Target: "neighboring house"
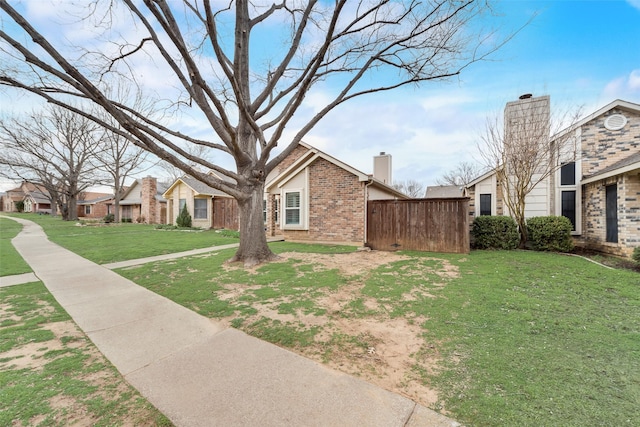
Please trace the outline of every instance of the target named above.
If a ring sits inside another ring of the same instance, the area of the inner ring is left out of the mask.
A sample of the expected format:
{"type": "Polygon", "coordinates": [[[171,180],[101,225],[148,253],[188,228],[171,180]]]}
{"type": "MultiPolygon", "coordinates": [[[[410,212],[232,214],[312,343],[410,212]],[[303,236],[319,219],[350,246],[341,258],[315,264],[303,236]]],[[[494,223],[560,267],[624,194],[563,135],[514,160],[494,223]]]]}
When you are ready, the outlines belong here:
{"type": "MultiPolygon", "coordinates": [[[[163,197],[164,187],[157,182],[157,178],[148,176],[141,179],[137,179],[133,184],[126,189],[119,202],[120,220],[138,223],[157,224],[163,224],[166,222],[167,210],[167,202],[163,197]]],[[[107,213],[114,213],[115,204],[112,198],[108,203],[107,213]]]]}
{"type": "Polygon", "coordinates": [[[113,194],[90,192],[82,192],[77,202],[77,212],[78,218],[91,219],[103,219],[108,214],[112,213],[113,208],[112,204],[114,198],[113,194]]]}
{"type": "MultiPolygon", "coordinates": [[[[217,228],[238,229],[238,219],[237,202],[232,197],[201,182],[189,176],[183,176],[175,181],[166,189],[162,195],[167,201],[167,207],[166,224],[175,224],[178,216],[185,205],[192,218],[192,226],[206,228],[217,228]]],[[[221,176],[210,172],[219,178],[221,176]]]]}
{"type": "MultiPolygon", "coordinates": [[[[537,210],[528,212],[527,217],[542,215],[564,215],[572,221],[575,244],[586,248],[628,257],[635,247],[640,245],[640,105],[620,100],[615,100],[566,129],[551,137],[550,144],[572,136],[577,148],[575,153],[560,154],[557,159],[557,171],[531,195],[537,210]]],[[[490,172],[478,178],[468,185],[471,198],[470,211],[473,216],[484,214],[500,215],[506,212],[502,202],[502,193],[495,179],[495,174],[490,172]]]]}
{"type": "Polygon", "coordinates": [[[429,199],[446,198],[459,198],[467,196],[467,190],[464,185],[460,186],[456,185],[440,185],[436,186],[428,186],[426,190],[425,197],[429,199]]]}
{"type": "Polygon", "coordinates": [[[17,212],[16,202],[24,201],[25,212],[34,212],[51,213],[51,203],[48,197],[48,191],[41,186],[27,181],[23,181],[20,186],[10,190],[8,190],[3,198],[3,211],[8,212],[17,212]]]}
{"type": "Polygon", "coordinates": [[[282,234],[286,240],[351,243],[361,245],[366,242],[366,208],[368,200],[400,199],[410,198],[390,185],[392,181],[391,156],[384,153],[374,157],[374,175],[368,175],[337,159],[305,143],[299,143],[299,146],[272,171],[267,178],[265,186],[266,200],[264,213],[266,230],[268,235],[282,234]]]}

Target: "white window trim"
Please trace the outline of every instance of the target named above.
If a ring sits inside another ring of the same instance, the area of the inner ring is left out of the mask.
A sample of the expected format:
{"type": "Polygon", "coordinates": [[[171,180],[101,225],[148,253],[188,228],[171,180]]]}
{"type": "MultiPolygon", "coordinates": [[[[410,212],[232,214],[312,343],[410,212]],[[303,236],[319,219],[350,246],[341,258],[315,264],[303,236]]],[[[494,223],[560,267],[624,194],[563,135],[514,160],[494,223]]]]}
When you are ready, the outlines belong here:
{"type": "Polygon", "coordinates": [[[480,191],[479,183],[475,185],[474,203],[475,201],[474,217],[480,217],[480,194],[491,194],[491,215],[497,215],[497,178],[495,173],[491,177],[491,188],[489,192],[485,191],[480,191]]]}
{"type": "Polygon", "coordinates": [[[575,185],[561,185],[561,165],[555,172],[555,216],[562,216],[562,191],[575,191],[576,215],[575,222],[575,230],[570,232],[573,235],[582,235],[582,186],[580,182],[580,178],[582,175],[580,159],[575,159],[575,185]]]}
{"type": "Polygon", "coordinates": [[[281,200],[284,202],[281,207],[280,223],[281,229],[288,230],[308,230],[308,204],[306,196],[306,193],[303,188],[290,188],[282,190],[281,200]],[[286,203],[286,198],[288,193],[300,193],[300,224],[286,224],[286,214],[287,210],[286,203]]]}

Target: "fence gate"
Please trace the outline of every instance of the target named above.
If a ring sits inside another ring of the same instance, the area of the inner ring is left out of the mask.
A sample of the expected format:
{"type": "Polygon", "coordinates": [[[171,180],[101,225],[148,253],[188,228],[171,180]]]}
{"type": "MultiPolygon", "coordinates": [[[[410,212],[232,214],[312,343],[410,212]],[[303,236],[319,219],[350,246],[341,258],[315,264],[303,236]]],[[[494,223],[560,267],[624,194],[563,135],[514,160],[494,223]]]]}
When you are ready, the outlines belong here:
{"type": "Polygon", "coordinates": [[[410,250],[436,252],[461,253],[469,253],[469,239],[468,198],[449,199],[380,200],[369,201],[367,205],[367,245],[375,250],[393,251],[398,250],[410,250]]]}
{"type": "Polygon", "coordinates": [[[214,197],[213,200],[212,228],[217,229],[222,229],[239,230],[239,213],[237,201],[233,198],[214,197]]]}

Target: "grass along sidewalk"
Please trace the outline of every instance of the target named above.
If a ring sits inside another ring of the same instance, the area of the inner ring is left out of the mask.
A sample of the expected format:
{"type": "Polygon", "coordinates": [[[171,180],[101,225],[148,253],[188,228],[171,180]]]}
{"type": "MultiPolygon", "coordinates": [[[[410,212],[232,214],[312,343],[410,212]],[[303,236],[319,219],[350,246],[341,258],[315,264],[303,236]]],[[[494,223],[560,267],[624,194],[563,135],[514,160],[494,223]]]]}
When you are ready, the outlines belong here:
{"type": "Polygon", "coordinates": [[[223,263],[234,251],[230,251],[119,270],[121,274],[146,287],[210,318],[218,319],[247,332],[407,396],[434,409],[443,410],[462,423],[475,426],[512,425],[537,426],[634,425],[640,414],[640,276],[635,272],[610,270],[576,257],[525,251],[473,251],[469,256],[417,253],[338,252],[318,246],[277,243],[270,245],[284,259],[249,271],[223,263]]]}
{"type": "Polygon", "coordinates": [[[129,385],[80,330],[40,282],[0,288],[0,404],[0,426],[63,426],[72,425],[113,426],[117,425],[140,426],[172,426],[171,422],[152,406],[134,389],[129,385]]]}
{"type": "Polygon", "coordinates": [[[27,214],[11,214],[37,223],[43,228],[50,240],[98,264],[102,264],[154,256],[239,242],[238,233],[230,231],[217,231],[209,230],[205,231],[163,230],[156,229],[154,225],[125,223],[115,224],[91,224],[83,225],[78,221],[62,221],[60,217],[52,217],[47,215],[27,214]]]}
{"type": "Polygon", "coordinates": [[[0,254],[1,258],[0,267],[0,276],[6,276],[27,273],[32,271],[28,264],[26,263],[12,245],[11,241],[22,229],[22,225],[17,222],[6,218],[0,217],[0,254]]]}

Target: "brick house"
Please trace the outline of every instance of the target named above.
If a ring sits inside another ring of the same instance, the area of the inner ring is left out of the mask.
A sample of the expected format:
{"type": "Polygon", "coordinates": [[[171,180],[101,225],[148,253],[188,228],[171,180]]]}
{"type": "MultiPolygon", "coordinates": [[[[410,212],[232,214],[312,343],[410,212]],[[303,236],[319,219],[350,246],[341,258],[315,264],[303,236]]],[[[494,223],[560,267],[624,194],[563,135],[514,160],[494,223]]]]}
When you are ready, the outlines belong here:
{"type": "Polygon", "coordinates": [[[89,219],[103,219],[107,214],[111,213],[112,207],[110,204],[113,199],[113,194],[94,192],[87,192],[89,191],[80,193],[77,203],[77,214],[78,218],[89,219]]]}
{"type": "Polygon", "coordinates": [[[16,202],[24,201],[24,212],[47,213],[51,213],[51,203],[48,192],[43,186],[32,183],[31,182],[23,181],[19,187],[6,191],[6,193],[2,199],[3,203],[3,211],[8,212],[17,212],[16,202]]]}
{"type": "MultiPolygon", "coordinates": [[[[157,178],[148,176],[134,181],[124,192],[119,202],[120,217],[121,221],[128,221],[136,223],[159,224],[163,224],[166,222],[167,210],[167,202],[162,196],[165,189],[163,185],[158,183],[157,178]]],[[[115,205],[112,197],[107,203],[107,213],[114,213],[115,205]]]]}
{"type": "Polygon", "coordinates": [[[299,241],[330,242],[349,243],[362,245],[366,238],[366,208],[368,200],[401,199],[409,199],[406,195],[394,189],[391,185],[391,156],[384,153],[374,157],[374,175],[368,175],[325,153],[305,143],[299,143],[298,147],[275,168],[267,178],[265,186],[265,206],[264,213],[266,233],[270,236],[282,234],[286,240],[299,241]]]}
{"type": "MultiPolygon", "coordinates": [[[[620,100],[615,100],[550,138],[551,144],[570,137],[576,147],[572,153],[559,153],[556,160],[557,170],[530,195],[534,210],[527,212],[527,217],[543,215],[564,215],[572,221],[574,240],[578,246],[622,256],[629,256],[635,247],[640,245],[640,105],[620,100]]],[[[502,192],[492,171],[469,183],[470,211],[471,216],[487,214],[500,215],[507,211],[502,201],[502,192]]]]}

